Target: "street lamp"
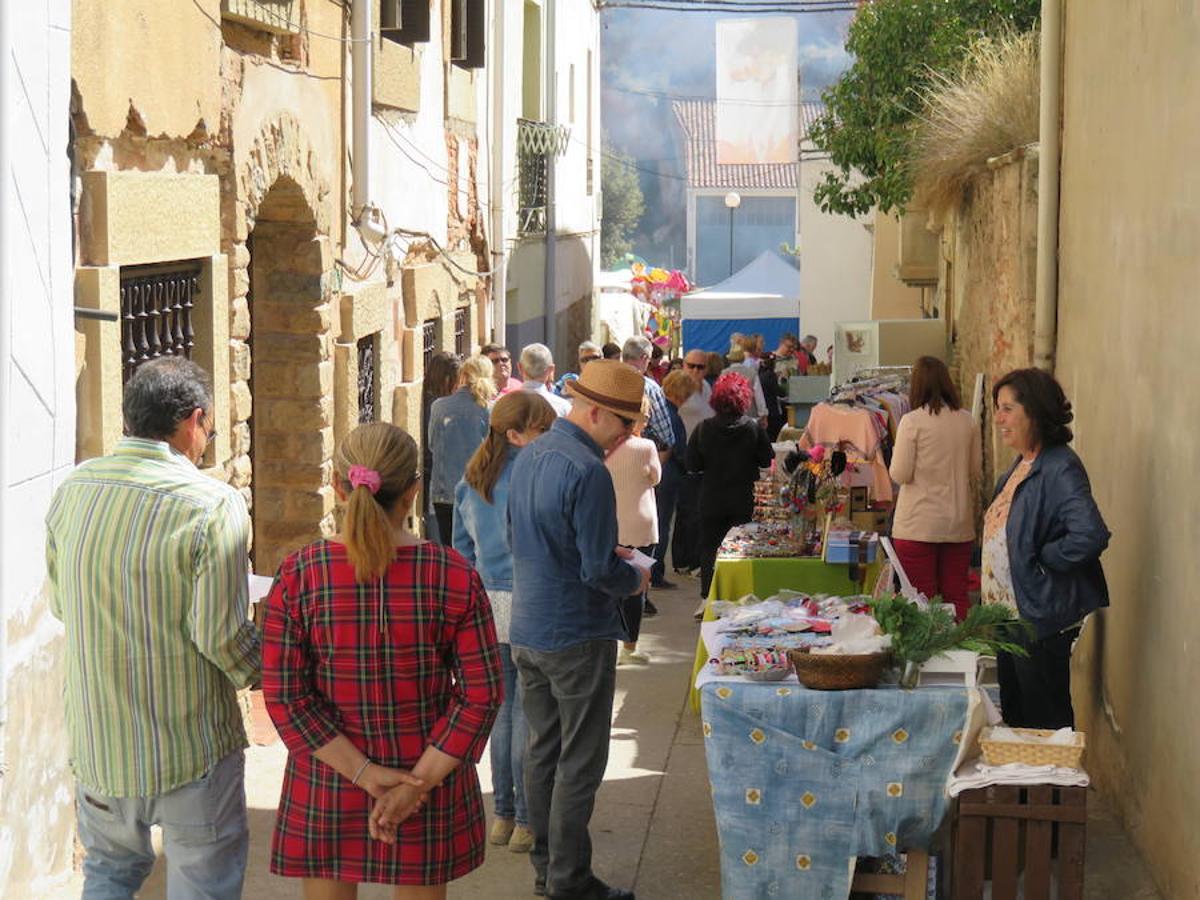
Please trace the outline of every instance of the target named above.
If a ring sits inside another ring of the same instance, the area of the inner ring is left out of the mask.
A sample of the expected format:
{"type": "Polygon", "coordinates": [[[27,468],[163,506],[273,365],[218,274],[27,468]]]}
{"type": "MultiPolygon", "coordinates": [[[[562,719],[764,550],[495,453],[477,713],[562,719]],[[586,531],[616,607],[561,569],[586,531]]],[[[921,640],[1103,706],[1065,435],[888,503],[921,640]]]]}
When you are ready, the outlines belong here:
{"type": "Polygon", "coordinates": [[[724,200],[725,205],[729,210],[729,256],[730,276],[732,276],[734,268],[734,232],[733,228],[734,224],[734,211],[740,206],[741,200],[741,196],[736,192],[731,191],[725,195],[724,200]]]}

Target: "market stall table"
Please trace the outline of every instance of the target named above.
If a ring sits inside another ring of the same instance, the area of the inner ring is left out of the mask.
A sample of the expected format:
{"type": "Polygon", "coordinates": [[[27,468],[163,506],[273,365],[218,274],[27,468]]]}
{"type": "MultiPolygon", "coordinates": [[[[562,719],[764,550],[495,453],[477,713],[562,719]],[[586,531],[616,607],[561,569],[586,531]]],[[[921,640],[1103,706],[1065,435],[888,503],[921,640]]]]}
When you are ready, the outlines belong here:
{"type": "Polygon", "coordinates": [[[946,782],[959,753],[973,691],[960,687],[834,691],[811,691],[794,682],[759,683],[736,679],[719,679],[702,685],[702,727],[721,849],[722,897],[846,898],[850,892],[856,856],[878,857],[908,850],[926,850],[946,811],[946,782]]]}
{"type": "MultiPolygon", "coordinates": [[[[811,594],[844,595],[855,591],[858,584],[850,579],[850,567],[844,564],[829,564],[818,558],[717,558],[704,615],[705,622],[714,619],[712,604],[718,600],[737,600],[749,593],[764,599],[785,590],[811,594]]],[[[698,643],[692,678],[693,685],[696,676],[710,657],[701,639],[698,643]]],[[[873,583],[879,572],[879,563],[873,563],[866,568],[867,584],[873,583]]],[[[700,693],[693,687],[691,693],[691,704],[694,711],[700,711],[700,693]]]]}

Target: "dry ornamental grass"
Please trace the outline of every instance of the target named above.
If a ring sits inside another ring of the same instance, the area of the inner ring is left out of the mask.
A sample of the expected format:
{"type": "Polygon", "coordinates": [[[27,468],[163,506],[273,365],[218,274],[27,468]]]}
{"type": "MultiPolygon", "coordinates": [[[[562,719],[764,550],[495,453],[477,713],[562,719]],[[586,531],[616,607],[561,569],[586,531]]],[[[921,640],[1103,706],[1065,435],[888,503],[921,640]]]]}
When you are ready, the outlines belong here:
{"type": "Polygon", "coordinates": [[[1039,125],[1039,32],[1033,31],[982,38],[972,46],[957,75],[933,73],[931,86],[922,93],[923,107],[914,138],[913,171],[917,203],[939,217],[958,205],[972,179],[986,169],[988,160],[1037,141],[1039,125]]]}

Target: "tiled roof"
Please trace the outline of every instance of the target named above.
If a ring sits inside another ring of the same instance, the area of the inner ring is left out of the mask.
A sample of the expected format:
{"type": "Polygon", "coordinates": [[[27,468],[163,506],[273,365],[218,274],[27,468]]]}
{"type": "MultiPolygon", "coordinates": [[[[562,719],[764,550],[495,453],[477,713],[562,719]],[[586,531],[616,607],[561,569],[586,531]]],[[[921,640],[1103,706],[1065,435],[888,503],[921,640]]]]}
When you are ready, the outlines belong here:
{"type": "MultiPolygon", "coordinates": [[[[758,188],[797,188],[798,167],[795,163],[722,165],[717,163],[716,148],[716,102],[712,100],[673,100],[673,110],[685,137],[688,183],[690,187],[739,189],[758,188]]],[[[803,130],[801,141],[806,140],[810,127],[825,108],[819,102],[805,101],[800,104],[800,117],[803,130]]]]}

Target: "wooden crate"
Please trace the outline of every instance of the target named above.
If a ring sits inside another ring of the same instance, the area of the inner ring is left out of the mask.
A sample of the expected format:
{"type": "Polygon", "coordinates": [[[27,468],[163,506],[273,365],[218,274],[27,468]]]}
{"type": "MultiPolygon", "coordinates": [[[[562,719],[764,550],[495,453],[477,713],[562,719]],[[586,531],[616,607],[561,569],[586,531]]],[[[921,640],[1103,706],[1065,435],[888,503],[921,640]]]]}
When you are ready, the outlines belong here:
{"type": "Polygon", "coordinates": [[[851,895],[890,895],[900,897],[904,900],[926,900],[929,862],[928,852],[921,850],[909,850],[906,854],[906,865],[904,874],[881,874],[862,872],[856,872],[852,878],[851,895]]]}
{"type": "Polygon", "coordinates": [[[990,879],[992,900],[1050,900],[1052,879],[1058,883],[1055,896],[1061,900],[1081,900],[1083,894],[1086,829],[1086,788],[1043,786],[997,786],[963,792],[959,797],[953,835],[952,897],[956,900],[978,900],[984,896],[985,882],[990,879]]]}

